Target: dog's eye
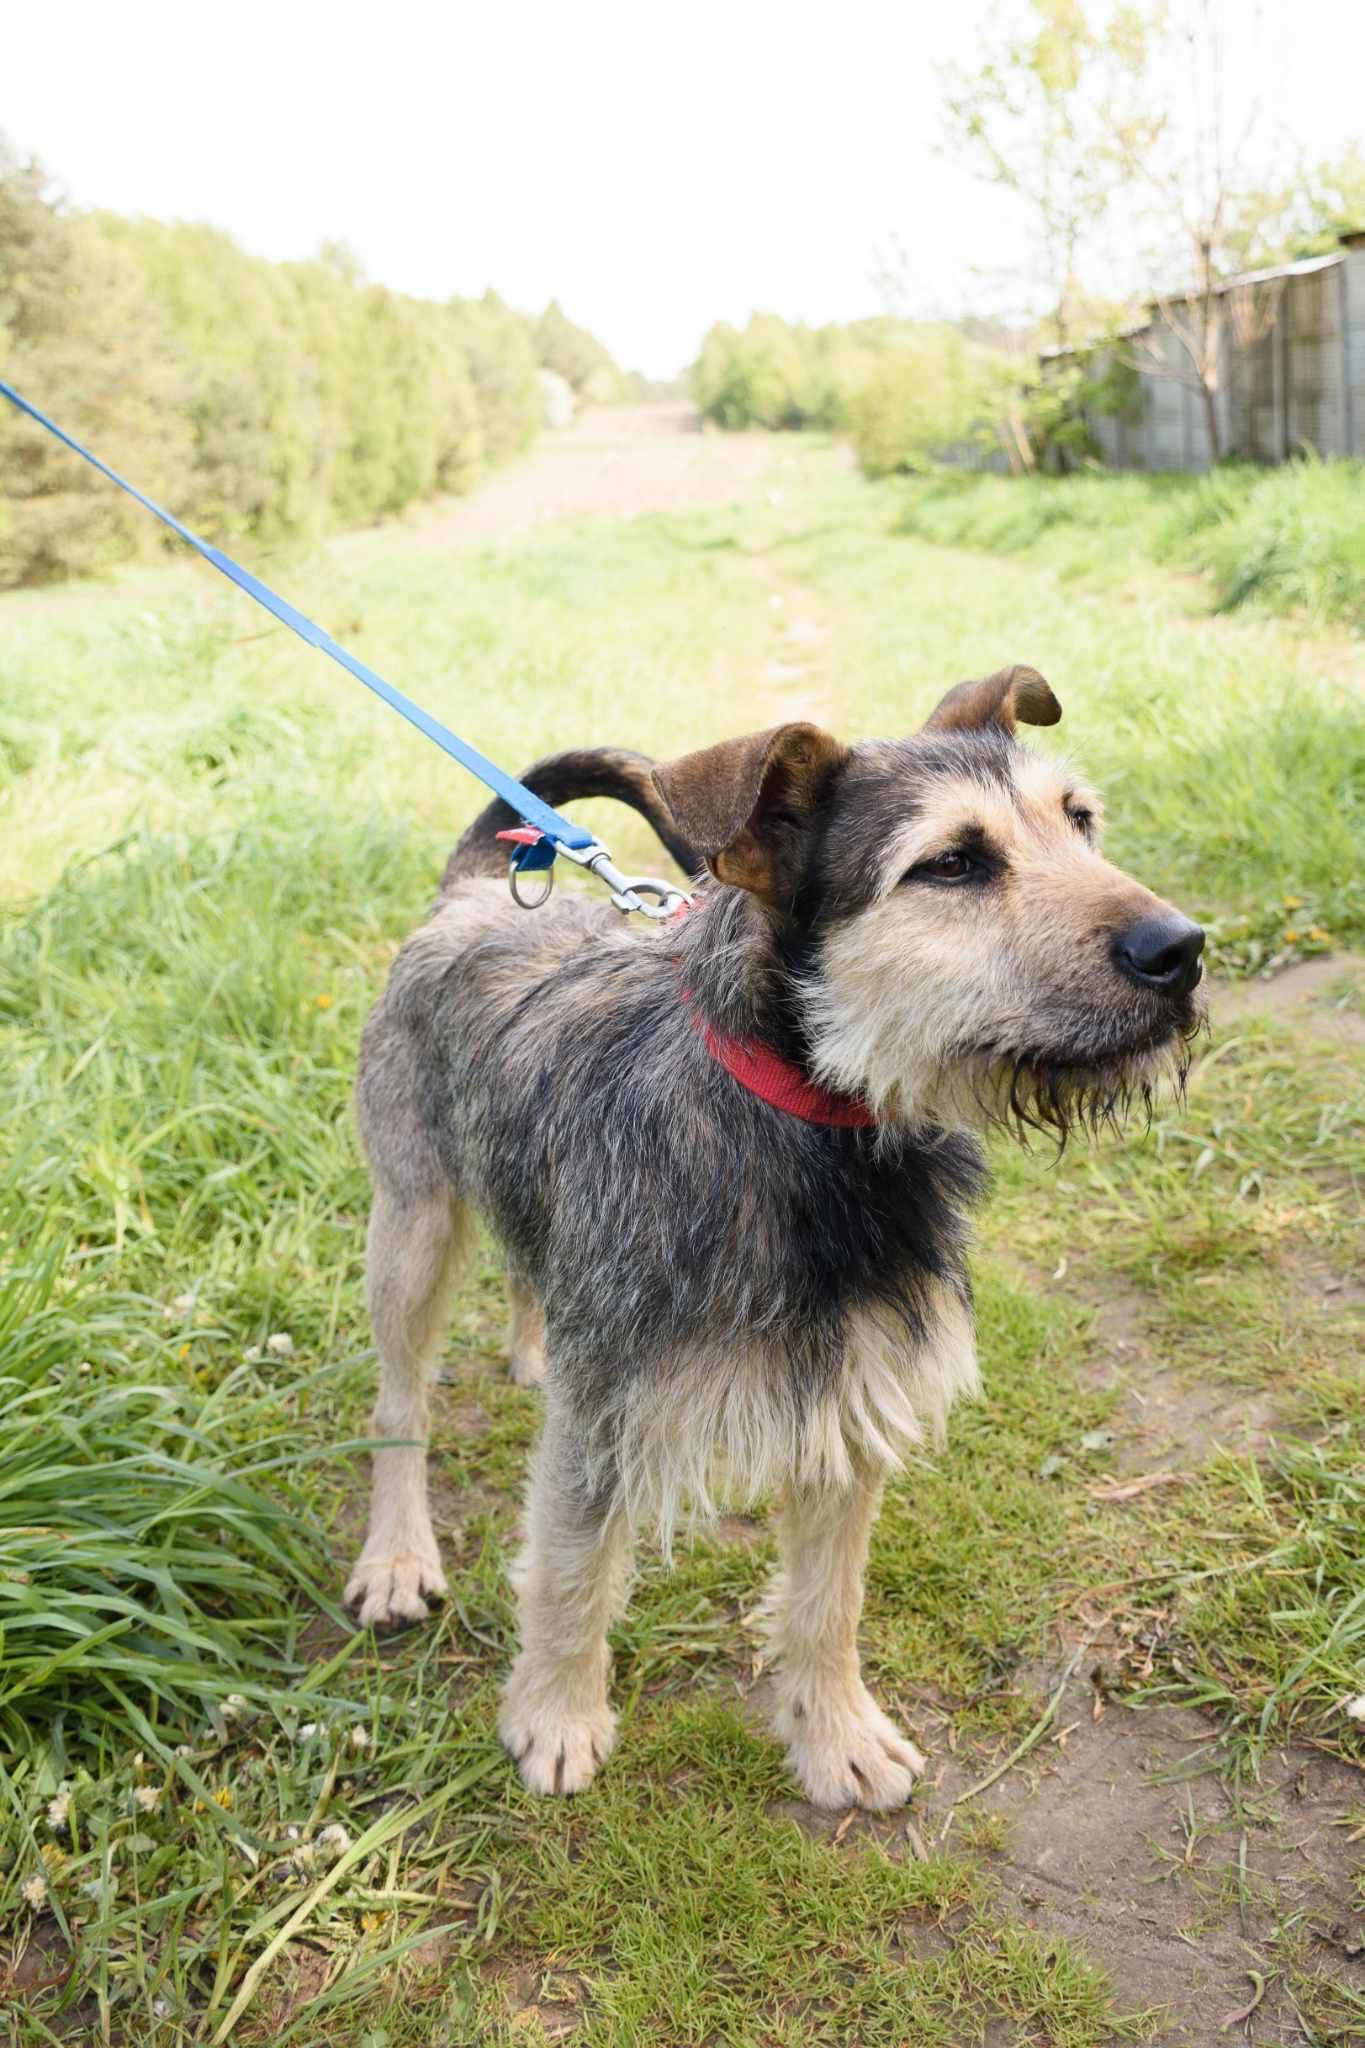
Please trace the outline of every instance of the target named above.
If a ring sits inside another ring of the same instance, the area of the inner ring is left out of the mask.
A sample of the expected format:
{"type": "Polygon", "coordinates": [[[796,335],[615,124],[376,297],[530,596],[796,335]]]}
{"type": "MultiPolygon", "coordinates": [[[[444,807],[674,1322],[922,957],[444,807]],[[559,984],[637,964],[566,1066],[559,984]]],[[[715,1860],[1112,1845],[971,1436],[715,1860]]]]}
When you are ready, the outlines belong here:
{"type": "Polygon", "coordinates": [[[979,863],[969,854],[960,850],[948,850],[917,864],[906,876],[906,880],[929,880],[945,882],[962,881],[979,872],[979,863]]]}
{"type": "Polygon", "coordinates": [[[1067,815],[1073,827],[1087,837],[1092,836],[1094,825],[1094,813],[1089,808],[1079,807],[1068,808],[1067,815]]]}

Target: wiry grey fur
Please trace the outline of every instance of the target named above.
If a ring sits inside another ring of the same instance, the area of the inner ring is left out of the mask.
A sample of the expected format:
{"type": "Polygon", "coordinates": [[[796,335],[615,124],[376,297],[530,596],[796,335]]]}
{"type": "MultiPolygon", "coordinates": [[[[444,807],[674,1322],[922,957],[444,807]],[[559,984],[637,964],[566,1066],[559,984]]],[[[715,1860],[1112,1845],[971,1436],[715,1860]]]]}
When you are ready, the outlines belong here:
{"type": "MultiPolygon", "coordinates": [[[[884,1806],[904,1797],[919,1760],[861,1688],[855,1642],[863,1553],[882,1475],[907,1443],[940,1432],[953,1397],[974,1387],[965,1216],[984,1179],[974,1120],[1037,1116],[1057,1126],[1109,1111],[1171,1064],[1197,1018],[1187,989],[1175,1000],[1127,985],[1110,964],[1115,931],[1155,899],[1055,831],[1037,858],[1019,748],[988,706],[982,727],[845,750],[806,751],[780,788],[773,780],[783,734],[743,769],[764,779],[744,844],[746,887],[706,880],[706,906],[663,929],[631,929],[606,905],[562,893],[533,915],[510,906],[494,834],[511,816],[491,805],[456,848],[433,914],[401,951],[365,1032],[356,1100],[375,1185],[370,1287],[385,1376],[376,1428],[415,1443],[378,1452],[371,1535],[350,1589],[366,1620],[414,1617],[443,1585],[420,1472],[428,1373],[460,1217],[475,1209],[502,1243],[513,1280],[522,1368],[539,1365],[533,1303],[541,1304],[547,1411],[522,1572],[523,1642],[502,1718],[503,1735],[537,1790],[574,1790],[611,1746],[604,1631],[624,1588],[629,1532],[709,1505],[716,1477],[743,1496],[777,1490],[785,1557],[772,1623],[785,1663],[777,1715],[811,1797],[884,1806]],[[887,851],[947,793],[987,807],[989,856],[972,929],[999,903],[1010,943],[943,942],[944,901],[902,894],[887,851]],[[707,1050],[699,1020],[734,1038],[763,1041],[821,1079],[866,1094],[882,1115],[875,1130],[809,1123],[775,1110],[741,1087],[707,1050]],[[1079,861],[1084,912],[1069,982],[1029,965],[1012,899],[1079,861]],[[1022,820],[1017,848],[1000,842],[1012,805],[1022,820]]],[[[609,791],[645,814],[687,870],[703,864],[639,755],[601,752],[556,757],[524,778],[553,801],[609,791]]]]}

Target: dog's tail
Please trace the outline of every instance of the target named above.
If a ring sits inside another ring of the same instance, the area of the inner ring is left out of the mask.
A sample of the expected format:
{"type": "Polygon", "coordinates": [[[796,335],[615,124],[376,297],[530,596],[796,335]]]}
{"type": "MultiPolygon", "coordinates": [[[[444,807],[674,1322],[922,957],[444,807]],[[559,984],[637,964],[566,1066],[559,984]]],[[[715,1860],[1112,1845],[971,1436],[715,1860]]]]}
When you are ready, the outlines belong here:
{"type": "MultiPolygon", "coordinates": [[[[650,758],[624,749],[600,748],[568,751],[542,759],[524,772],[520,780],[535,794],[555,808],[576,798],[611,797],[626,804],[646,819],[669,854],[689,878],[702,870],[703,859],[679,832],[652,780],[650,758]]],[[[507,848],[498,842],[495,834],[521,824],[519,816],[501,799],[496,799],[479,814],[457,843],[443,874],[442,892],[466,876],[503,874],[507,863],[507,848]]]]}

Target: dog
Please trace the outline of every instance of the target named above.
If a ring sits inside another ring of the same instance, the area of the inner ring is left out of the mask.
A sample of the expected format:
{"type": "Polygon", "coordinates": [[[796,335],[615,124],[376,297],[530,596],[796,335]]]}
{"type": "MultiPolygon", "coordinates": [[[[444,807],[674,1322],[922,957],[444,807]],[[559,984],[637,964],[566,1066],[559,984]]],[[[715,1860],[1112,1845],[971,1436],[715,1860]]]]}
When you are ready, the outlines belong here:
{"type": "Polygon", "coordinates": [[[1018,665],[950,691],[915,737],[848,746],[806,721],[731,740],[665,765],[605,748],[543,760],[523,780],[551,803],[610,793],[639,811],[704,894],[686,914],[637,933],[607,908],[571,895],[529,916],[509,904],[496,833],[516,819],[495,802],[458,842],[432,914],[401,950],[364,1034],[356,1103],[374,1182],[367,1289],[381,1367],[369,1532],[346,1593],[363,1626],[419,1620],[446,1588],[426,1497],[427,1388],[466,1219],[481,1214],[507,1256],[513,1376],[545,1387],[517,1584],[521,1636],[498,1716],[501,1737],[532,1792],[570,1794],[586,1786],[613,1746],[607,1630],[625,1595],[632,1536],[652,1523],[666,1545],[683,1518],[772,1497],[781,1566],[767,1605],[779,1734],[804,1794],[818,1807],[888,1809],[906,1801],[924,1757],[876,1705],[861,1679],[857,1642],[868,1541],[884,1480],[910,1447],[941,1440],[952,1402],[977,1390],[966,1216],[983,1189],[983,1126],[1067,1133],[1114,1122],[1163,1083],[1182,1084],[1200,1012],[1202,930],[1101,855],[1099,799],[1072,773],[1019,744],[1018,724],[1052,725],[1061,709],[1041,675],[1018,665]]]}

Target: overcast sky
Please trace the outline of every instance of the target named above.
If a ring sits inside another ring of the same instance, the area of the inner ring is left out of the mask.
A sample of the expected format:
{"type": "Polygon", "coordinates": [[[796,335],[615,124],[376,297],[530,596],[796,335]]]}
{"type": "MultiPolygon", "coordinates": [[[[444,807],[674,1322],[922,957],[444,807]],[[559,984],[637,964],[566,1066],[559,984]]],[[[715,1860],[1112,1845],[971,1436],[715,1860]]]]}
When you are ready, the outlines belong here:
{"type": "MultiPolygon", "coordinates": [[[[471,4],[187,4],[187,0],[84,0],[21,9],[7,9],[0,129],[43,160],[75,203],[222,224],[253,250],[278,258],[310,255],[328,237],[349,243],[372,278],[419,295],[477,294],[491,284],[516,305],[535,311],[554,295],[627,365],[664,376],[689,361],[712,319],[744,320],[756,307],[817,322],[879,311],[878,258],[895,239],[908,254],[910,310],[946,314],[1007,302],[1024,237],[1013,207],[943,156],[938,63],[971,58],[992,1],[736,0],[669,6],[625,0],[484,0],[471,4]]],[[[1275,108],[1317,156],[1362,133],[1365,10],[1347,0],[1271,0],[1275,108]]]]}

